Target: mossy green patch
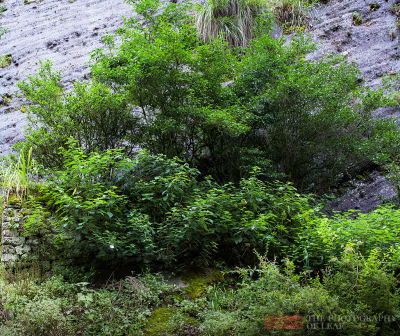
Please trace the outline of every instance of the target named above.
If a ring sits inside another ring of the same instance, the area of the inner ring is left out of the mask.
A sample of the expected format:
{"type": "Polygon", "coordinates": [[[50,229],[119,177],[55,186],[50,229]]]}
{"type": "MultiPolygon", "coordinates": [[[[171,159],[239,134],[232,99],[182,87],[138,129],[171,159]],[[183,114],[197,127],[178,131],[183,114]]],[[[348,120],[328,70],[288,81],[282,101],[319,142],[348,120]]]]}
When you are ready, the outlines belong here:
{"type": "Polygon", "coordinates": [[[180,301],[184,300],[186,298],[182,293],[180,290],[179,292],[175,292],[171,294],[172,298],[177,300],[180,301]]]}
{"type": "MultiPolygon", "coordinates": [[[[157,336],[165,334],[169,332],[173,332],[175,330],[170,330],[172,326],[168,323],[173,316],[177,313],[177,308],[168,308],[162,307],[154,310],[152,314],[147,321],[146,328],[145,326],[144,332],[146,336],[157,336]]],[[[188,325],[196,325],[198,324],[197,320],[189,316],[180,314],[180,318],[183,318],[183,324],[188,325]]]]}
{"type": "Polygon", "coordinates": [[[145,330],[145,335],[153,336],[154,335],[160,335],[168,329],[168,324],[169,319],[173,316],[174,312],[174,308],[166,308],[162,307],[164,308],[159,308],[155,310],[154,310],[152,314],[148,320],[144,332],[145,330]]]}
{"type": "Polygon", "coordinates": [[[7,55],[0,56],[0,68],[3,68],[9,66],[12,60],[12,55],[10,54],[5,54],[7,55]]]}
{"type": "Polygon", "coordinates": [[[6,96],[2,96],[2,99],[0,101],[0,107],[4,106],[8,106],[10,105],[12,101],[11,98],[10,98],[6,96]]]}
{"type": "Polygon", "coordinates": [[[13,193],[8,196],[7,203],[10,206],[22,206],[21,198],[15,193],[13,193]]]}
{"type": "Polygon", "coordinates": [[[194,300],[201,296],[205,292],[207,287],[214,283],[218,282],[223,276],[222,272],[217,270],[197,268],[196,269],[192,268],[192,269],[185,271],[183,275],[182,274],[182,279],[184,283],[189,283],[190,285],[182,291],[188,295],[190,299],[194,300]]]}

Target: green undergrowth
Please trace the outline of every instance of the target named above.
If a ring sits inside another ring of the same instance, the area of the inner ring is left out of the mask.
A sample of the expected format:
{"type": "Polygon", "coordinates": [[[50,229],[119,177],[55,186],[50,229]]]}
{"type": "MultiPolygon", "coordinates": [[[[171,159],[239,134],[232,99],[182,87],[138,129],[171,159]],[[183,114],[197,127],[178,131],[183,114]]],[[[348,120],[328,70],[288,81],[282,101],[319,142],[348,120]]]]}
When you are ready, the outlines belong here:
{"type": "MultiPolygon", "coordinates": [[[[314,330],[312,335],[377,335],[395,335],[397,323],[400,319],[398,280],[382,261],[378,250],[367,257],[362,256],[355,245],[347,244],[342,257],[335,261],[335,267],[326,268],[321,276],[313,277],[308,272],[300,273],[289,259],[280,264],[258,255],[259,264],[252,268],[229,270],[223,280],[218,270],[184,270],[182,280],[191,282],[189,287],[181,290],[167,284],[160,274],[143,273],[129,276],[117,281],[108,281],[104,284],[91,284],[87,282],[70,283],[65,281],[62,276],[55,274],[44,277],[37,272],[20,271],[12,273],[1,270],[0,285],[0,334],[13,336],[54,335],[105,335],[124,336],[129,335],[166,336],[189,335],[208,336],[283,335],[283,330],[265,330],[265,316],[286,315],[302,316],[305,326],[317,316],[321,319],[335,316],[342,319],[339,331],[314,330]]],[[[291,335],[310,335],[307,327],[291,331],[291,335]]]]}

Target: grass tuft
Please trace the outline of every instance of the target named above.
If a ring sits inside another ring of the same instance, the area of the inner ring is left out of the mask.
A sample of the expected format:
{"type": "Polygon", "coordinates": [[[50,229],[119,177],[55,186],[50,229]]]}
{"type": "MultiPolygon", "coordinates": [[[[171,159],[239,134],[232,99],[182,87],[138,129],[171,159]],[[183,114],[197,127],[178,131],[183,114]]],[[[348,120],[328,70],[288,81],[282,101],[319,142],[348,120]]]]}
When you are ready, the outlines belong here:
{"type": "Polygon", "coordinates": [[[34,168],[34,161],[32,158],[32,148],[26,153],[21,153],[17,159],[13,160],[6,157],[0,164],[0,208],[2,208],[4,204],[8,204],[9,199],[11,194],[15,195],[18,199],[22,201],[23,197],[28,194],[29,189],[32,185],[33,181],[33,177],[32,173],[34,168]]]}
{"type": "Polygon", "coordinates": [[[208,0],[202,5],[195,6],[195,22],[200,38],[207,43],[221,35],[227,40],[228,44],[234,47],[246,47],[254,36],[253,32],[257,18],[271,12],[277,23],[283,27],[285,32],[290,32],[309,27],[310,21],[310,15],[317,1],[315,0],[215,0],[208,0]]]}
{"type": "Polygon", "coordinates": [[[257,17],[263,15],[267,10],[267,2],[260,0],[208,0],[202,5],[197,5],[195,12],[195,23],[201,38],[207,43],[221,35],[226,39],[230,46],[236,46],[246,47],[253,36],[253,29],[255,25],[255,21],[257,17]]]}
{"type": "Polygon", "coordinates": [[[309,27],[310,23],[310,15],[317,1],[313,0],[312,1],[306,0],[269,0],[269,5],[272,9],[273,14],[276,20],[285,30],[289,32],[297,30],[303,27],[309,27]]]}

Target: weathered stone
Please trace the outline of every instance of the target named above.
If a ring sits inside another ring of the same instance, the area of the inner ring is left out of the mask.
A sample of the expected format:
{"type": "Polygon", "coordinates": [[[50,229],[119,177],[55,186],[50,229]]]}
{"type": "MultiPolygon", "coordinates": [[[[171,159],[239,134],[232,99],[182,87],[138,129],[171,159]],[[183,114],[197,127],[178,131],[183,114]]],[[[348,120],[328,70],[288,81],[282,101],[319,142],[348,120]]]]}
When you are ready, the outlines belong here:
{"type": "Polygon", "coordinates": [[[17,246],[22,245],[25,243],[25,237],[2,237],[2,244],[4,245],[8,244],[7,245],[17,246]]]}
{"type": "Polygon", "coordinates": [[[4,230],[2,235],[4,236],[2,237],[18,237],[19,235],[19,233],[17,231],[13,230],[4,230]]]}
{"type": "Polygon", "coordinates": [[[4,245],[2,248],[2,255],[6,254],[10,254],[15,253],[15,248],[13,246],[9,245],[4,245]]]}
{"type": "Polygon", "coordinates": [[[20,216],[16,216],[12,218],[11,218],[10,222],[13,223],[20,223],[22,221],[22,217],[20,216]]]}
{"type": "Polygon", "coordinates": [[[24,253],[26,254],[22,254],[20,258],[21,258],[22,261],[32,260],[37,259],[37,257],[28,253],[24,253]]]}
{"type": "Polygon", "coordinates": [[[18,260],[18,257],[14,254],[2,254],[1,258],[1,262],[3,263],[7,263],[8,264],[13,263],[18,260]]]}
{"type": "Polygon", "coordinates": [[[3,222],[2,225],[2,229],[5,230],[6,230],[11,227],[11,224],[8,222],[3,222]]]}
{"type": "Polygon", "coordinates": [[[31,247],[29,245],[25,245],[23,246],[19,246],[15,247],[16,254],[21,255],[27,253],[31,251],[31,247]]]}
{"type": "MultiPolygon", "coordinates": [[[[14,212],[14,211],[13,209],[5,208],[3,212],[3,215],[6,216],[11,216],[9,215],[13,216],[14,212]]],[[[5,206],[7,206],[6,204],[5,206]]]]}

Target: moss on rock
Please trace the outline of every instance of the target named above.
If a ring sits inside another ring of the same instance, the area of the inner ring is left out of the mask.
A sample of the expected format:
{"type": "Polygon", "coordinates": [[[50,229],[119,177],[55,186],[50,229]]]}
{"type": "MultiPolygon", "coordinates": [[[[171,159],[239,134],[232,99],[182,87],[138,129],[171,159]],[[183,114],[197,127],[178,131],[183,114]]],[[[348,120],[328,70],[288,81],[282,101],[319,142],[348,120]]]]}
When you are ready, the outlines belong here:
{"type": "Polygon", "coordinates": [[[189,298],[193,300],[198,298],[205,292],[207,287],[214,283],[218,282],[223,276],[222,272],[217,270],[197,268],[196,269],[192,268],[183,274],[182,279],[184,283],[189,283],[190,285],[182,291],[189,296],[189,298]]]}
{"type": "Polygon", "coordinates": [[[12,60],[12,55],[10,54],[5,54],[7,55],[0,56],[0,68],[2,68],[6,67],[10,65],[12,60]]]}
{"type": "MultiPolygon", "coordinates": [[[[162,307],[154,310],[152,314],[147,321],[146,328],[145,326],[144,332],[146,336],[158,336],[163,335],[170,334],[174,332],[174,330],[170,330],[172,325],[169,323],[171,319],[177,312],[177,308],[168,308],[162,307]]],[[[189,316],[180,314],[180,318],[184,319],[181,322],[185,325],[198,325],[197,320],[189,316]]]]}

